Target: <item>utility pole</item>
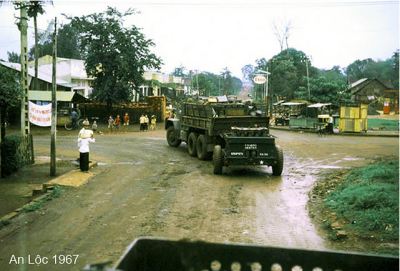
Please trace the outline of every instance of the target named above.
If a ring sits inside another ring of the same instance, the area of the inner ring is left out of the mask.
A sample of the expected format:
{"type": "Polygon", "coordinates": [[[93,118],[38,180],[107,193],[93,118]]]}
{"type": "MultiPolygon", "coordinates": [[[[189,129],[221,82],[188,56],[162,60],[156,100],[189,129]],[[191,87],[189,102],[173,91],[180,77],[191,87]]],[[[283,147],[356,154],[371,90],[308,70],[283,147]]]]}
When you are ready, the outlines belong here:
{"type": "Polygon", "coordinates": [[[308,61],[309,61],[307,56],[306,61],[306,65],[307,81],[308,97],[309,102],[311,98],[310,97],[310,91],[309,78],[309,74],[308,61]]]}
{"type": "Polygon", "coordinates": [[[29,115],[28,100],[28,53],[27,49],[28,45],[27,34],[28,25],[27,4],[27,0],[20,0],[20,21],[18,27],[20,31],[21,53],[21,80],[20,78],[23,95],[21,102],[21,135],[26,138],[30,133],[29,115]]]}
{"type": "Polygon", "coordinates": [[[56,16],[54,25],[53,44],[52,67],[52,106],[51,129],[51,138],[50,171],[50,176],[55,176],[56,174],[56,135],[57,113],[57,105],[56,92],[57,88],[56,77],[56,69],[57,47],[57,18],[56,16]]]}
{"type": "Polygon", "coordinates": [[[196,70],[196,80],[197,92],[199,96],[200,94],[198,80],[198,70],[196,70]]]}

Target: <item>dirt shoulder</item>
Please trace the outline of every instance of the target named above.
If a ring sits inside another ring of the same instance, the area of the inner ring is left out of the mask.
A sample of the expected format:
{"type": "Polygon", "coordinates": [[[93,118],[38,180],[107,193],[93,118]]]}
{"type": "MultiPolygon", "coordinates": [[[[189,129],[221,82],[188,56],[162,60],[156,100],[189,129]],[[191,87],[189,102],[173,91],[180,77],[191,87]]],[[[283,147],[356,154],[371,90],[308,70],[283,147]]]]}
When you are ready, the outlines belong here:
{"type": "MultiPolygon", "coordinates": [[[[25,167],[7,177],[0,180],[0,218],[5,215],[21,207],[32,200],[39,195],[44,183],[54,178],[55,177],[50,176],[50,170],[49,157],[39,156],[41,157],[36,157],[36,163],[25,167]]],[[[71,160],[59,160],[57,163],[57,176],[60,176],[76,168],[76,165],[73,164],[71,160]]]]}
{"type": "Polygon", "coordinates": [[[363,233],[351,226],[352,223],[358,223],[355,221],[349,221],[326,205],[325,201],[330,193],[343,183],[350,169],[343,169],[324,173],[319,179],[309,194],[308,210],[310,217],[317,227],[320,235],[330,242],[330,246],[335,249],[368,253],[398,255],[399,251],[399,245],[398,240],[385,240],[385,232],[376,230],[372,231],[365,230],[363,233]],[[365,234],[366,231],[370,234],[365,234]]]}

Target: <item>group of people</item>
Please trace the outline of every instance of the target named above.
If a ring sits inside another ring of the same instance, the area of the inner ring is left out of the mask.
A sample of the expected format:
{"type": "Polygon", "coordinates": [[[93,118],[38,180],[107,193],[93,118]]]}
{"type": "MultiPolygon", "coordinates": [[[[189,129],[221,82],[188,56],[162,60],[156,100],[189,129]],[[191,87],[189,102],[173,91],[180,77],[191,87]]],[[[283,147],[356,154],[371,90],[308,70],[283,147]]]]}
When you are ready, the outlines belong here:
{"type": "Polygon", "coordinates": [[[155,115],[152,115],[150,120],[147,115],[148,114],[142,114],[139,119],[140,127],[140,131],[148,131],[150,127],[150,130],[155,130],[156,128],[157,119],[155,115]]]}
{"type": "MultiPolygon", "coordinates": [[[[89,144],[95,142],[94,134],[97,130],[97,122],[93,120],[92,129],[90,129],[90,123],[87,118],[82,122],[83,128],[79,132],[77,141],[80,155],[79,157],[80,171],[87,172],[89,168],[89,144]]],[[[157,119],[155,115],[152,115],[150,120],[146,114],[142,114],[139,119],[140,125],[140,131],[156,130],[156,125],[157,119]]],[[[108,127],[111,131],[114,127],[118,130],[121,124],[121,119],[119,114],[114,120],[112,116],[109,117],[108,123],[108,127]]],[[[123,126],[129,126],[129,116],[126,112],[123,118],[123,126]]]]}
{"type": "MultiPolygon", "coordinates": [[[[115,119],[110,115],[108,121],[108,128],[111,132],[112,131],[114,127],[115,129],[119,130],[119,129],[121,125],[121,118],[119,114],[118,113],[115,119]]],[[[130,121],[128,112],[127,114],[126,112],[125,115],[123,117],[123,126],[129,126],[129,121],[130,121]]]]}

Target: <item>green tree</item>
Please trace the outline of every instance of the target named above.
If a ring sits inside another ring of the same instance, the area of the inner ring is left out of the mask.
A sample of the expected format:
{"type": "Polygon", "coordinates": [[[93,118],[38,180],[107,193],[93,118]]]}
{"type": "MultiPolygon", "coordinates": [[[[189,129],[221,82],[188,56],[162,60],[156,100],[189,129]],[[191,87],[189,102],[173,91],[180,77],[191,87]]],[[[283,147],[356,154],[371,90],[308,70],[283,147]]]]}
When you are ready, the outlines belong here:
{"type": "Polygon", "coordinates": [[[391,58],[384,60],[380,60],[376,61],[370,58],[362,60],[357,60],[350,64],[346,69],[346,73],[349,83],[353,83],[362,78],[377,79],[389,87],[398,88],[398,80],[399,76],[398,69],[398,51],[396,51],[391,58]]]}
{"type": "MultiPolygon", "coordinates": [[[[324,102],[339,105],[350,101],[350,97],[346,89],[347,85],[345,76],[342,71],[340,67],[336,66],[329,70],[322,70],[314,71],[312,76],[309,79],[309,83],[310,87],[309,92],[307,86],[302,85],[297,89],[295,98],[300,99],[309,100],[312,102],[324,102]]],[[[306,82],[307,80],[306,76],[303,76],[303,81],[306,82]]]]}
{"type": "Polygon", "coordinates": [[[225,69],[224,72],[219,75],[209,72],[203,72],[194,76],[193,80],[194,80],[197,88],[197,83],[198,83],[200,95],[205,96],[235,95],[241,91],[242,83],[240,79],[231,75],[230,71],[227,69],[225,69]]]}
{"type": "MultiPolygon", "coordinates": [[[[38,59],[39,55],[38,48],[37,43],[38,45],[38,38],[37,19],[38,15],[44,13],[43,5],[44,5],[46,1],[40,0],[30,0],[27,9],[27,13],[29,17],[33,17],[34,21],[34,27],[35,47],[34,55],[35,57],[35,72],[34,85],[33,83],[34,89],[37,89],[38,83],[38,59]]],[[[51,2],[52,4],[52,1],[48,1],[46,2],[51,2]]]]}
{"type": "Polygon", "coordinates": [[[124,13],[119,12],[114,8],[108,7],[106,11],[102,13],[96,13],[85,16],[71,18],[71,24],[80,32],[80,47],[85,63],[87,74],[95,78],[93,84],[94,89],[93,96],[97,100],[106,102],[109,108],[115,103],[131,100],[132,95],[132,91],[138,88],[143,81],[143,74],[145,69],[159,69],[161,64],[161,59],[150,51],[150,47],[154,46],[154,42],[150,39],[146,39],[143,33],[135,25],[128,28],[123,27],[123,21],[125,17],[135,13],[131,9],[124,13]]]}
{"type": "Polygon", "coordinates": [[[7,52],[8,58],[8,62],[16,63],[20,63],[21,62],[20,57],[21,56],[17,53],[13,52],[7,52]]]}
{"type": "MultiPolygon", "coordinates": [[[[256,70],[260,69],[266,71],[268,70],[271,74],[269,77],[269,90],[271,95],[280,99],[285,99],[289,100],[297,97],[296,92],[303,87],[307,87],[307,80],[303,80],[306,75],[306,65],[309,65],[309,77],[313,76],[316,72],[316,69],[312,67],[309,59],[304,52],[291,48],[289,48],[274,56],[268,61],[264,58],[256,60],[256,70]]],[[[261,85],[258,89],[262,89],[261,85]]]]}
{"type": "Polygon", "coordinates": [[[398,49],[395,53],[394,51],[392,58],[390,59],[390,63],[392,68],[391,77],[391,81],[394,88],[398,90],[399,88],[399,51],[398,49]]]}
{"type": "Polygon", "coordinates": [[[0,112],[1,134],[1,141],[3,141],[5,134],[5,124],[7,112],[10,107],[19,105],[23,94],[19,82],[19,74],[9,69],[2,65],[0,65],[0,108],[1,108],[0,112]]]}
{"type": "Polygon", "coordinates": [[[57,46],[57,55],[60,57],[74,59],[81,59],[81,54],[79,48],[79,33],[77,29],[75,28],[70,24],[65,24],[61,26],[62,27],[58,30],[57,41],[58,39],[57,46]]]}
{"type": "MultiPolygon", "coordinates": [[[[77,29],[70,24],[64,24],[58,29],[57,38],[57,57],[76,59],[82,59],[79,46],[79,34],[77,29]]],[[[49,24],[48,30],[45,31],[39,31],[39,40],[37,45],[32,47],[29,52],[29,58],[34,60],[34,53],[36,46],[39,53],[38,58],[46,55],[52,55],[52,46],[53,48],[52,35],[53,33],[49,30],[54,28],[54,21],[49,24]]]]}

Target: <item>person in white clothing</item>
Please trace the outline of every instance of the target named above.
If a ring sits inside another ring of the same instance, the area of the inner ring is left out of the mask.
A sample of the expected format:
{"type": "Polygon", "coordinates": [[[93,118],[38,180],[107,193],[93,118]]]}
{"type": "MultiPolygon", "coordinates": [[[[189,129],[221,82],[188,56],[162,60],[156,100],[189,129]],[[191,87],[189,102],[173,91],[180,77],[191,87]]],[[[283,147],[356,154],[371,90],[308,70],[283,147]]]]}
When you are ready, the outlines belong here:
{"type": "Polygon", "coordinates": [[[95,141],[96,140],[92,137],[93,138],[79,138],[78,140],[78,144],[80,155],[80,170],[83,171],[88,171],[89,169],[89,147],[90,143],[94,143],[95,141]]]}
{"type": "Polygon", "coordinates": [[[80,170],[83,171],[88,171],[89,169],[89,147],[90,143],[94,143],[95,141],[94,137],[93,136],[93,131],[84,128],[88,127],[89,123],[84,123],[87,124],[83,126],[85,126],[80,132],[78,136],[78,146],[80,154],[80,160],[79,158],[80,164],[80,170]]]}

